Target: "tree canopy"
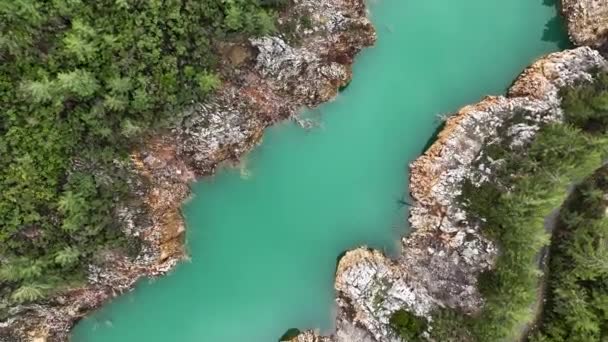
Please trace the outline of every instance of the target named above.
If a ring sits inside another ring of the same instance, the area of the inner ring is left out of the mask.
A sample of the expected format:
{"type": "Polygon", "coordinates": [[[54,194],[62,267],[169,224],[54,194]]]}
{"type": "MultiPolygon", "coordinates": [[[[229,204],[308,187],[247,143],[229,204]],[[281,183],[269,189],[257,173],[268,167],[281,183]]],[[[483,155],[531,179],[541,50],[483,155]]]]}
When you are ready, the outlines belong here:
{"type": "Polygon", "coordinates": [[[218,59],[212,48],[213,41],[231,35],[251,35],[266,34],[274,31],[274,13],[256,0],[51,0],[0,0],[0,166],[0,272],[2,307],[8,303],[34,300],[69,281],[64,274],[77,274],[99,247],[122,243],[121,233],[113,219],[114,203],[126,194],[124,182],[131,176],[121,165],[133,143],[152,129],[162,127],[187,104],[204,98],[220,85],[220,77],[213,71],[218,59]]]}

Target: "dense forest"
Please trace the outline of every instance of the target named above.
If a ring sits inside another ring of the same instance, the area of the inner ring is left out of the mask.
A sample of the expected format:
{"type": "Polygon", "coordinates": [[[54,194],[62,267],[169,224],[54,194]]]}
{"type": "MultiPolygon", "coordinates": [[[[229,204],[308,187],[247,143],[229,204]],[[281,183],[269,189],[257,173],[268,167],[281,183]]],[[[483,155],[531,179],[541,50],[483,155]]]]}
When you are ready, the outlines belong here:
{"type": "Polygon", "coordinates": [[[544,310],[540,330],[533,338],[534,342],[599,341],[608,341],[608,219],[606,215],[608,187],[608,167],[603,167],[574,190],[561,212],[558,226],[554,234],[549,268],[547,301],[544,310]]]}
{"type": "MultiPolygon", "coordinates": [[[[564,201],[568,186],[581,180],[601,165],[608,153],[608,138],[605,133],[608,128],[608,73],[599,73],[594,82],[562,90],[564,117],[564,122],[544,125],[528,146],[511,149],[504,143],[492,143],[484,147],[483,153],[493,160],[501,160],[494,173],[495,179],[478,187],[469,181],[465,182],[461,200],[469,213],[483,220],[483,233],[497,243],[500,249],[495,268],[491,271],[481,275],[479,281],[480,290],[486,301],[481,313],[471,318],[454,311],[446,310],[436,313],[432,334],[439,341],[494,341],[518,339],[525,324],[533,319],[532,307],[536,300],[540,273],[538,258],[541,248],[549,243],[549,235],[546,231],[545,218],[564,201]]],[[[608,259],[605,251],[598,252],[595,248],[605,245],[605,236],[598,232],[589,235],[590,226],[580,230],[581,240],[573,243],[589,244],[579,246],[577,258],[586,258],[595,262],[595,269],[584,269],[591,278],[583,281],[577,285],[565,284],[554,285],[554,290],[572,300],[599,300],[593,305],[604,305],[606,298],[600,296],[601,289],[607,285],[605,275],[608,259]],[[574,286],[588,286],[590,280],[603,284],[594,292],[573,293],[574,286]],[[604,278],[598,279],[602,271],[604,278]]],[[[589,311],[571,311],[570,323],[556,321],[554,326],[564,329],[572,328],[578,324],[590,326],[604,319],[603,323],[589,329],[595,329],[594,338],[572,339],[560,339],[559,334],[551,333],[541,341],[601,341],[599,336],[606,338],[605,311],[589,309],[589,311]]],[[[525,122],[523,111],[514,115],[512,123],[525,122]]],[[[550,264],[561,272],[558,259],[550,264]]],[[[561,235],[556,235],[553,244],[560,244],[561,235]]],[[[560,314],[566,314],[562,307],[554,306],[560,314]]],[[[577,275],[571,274],[567,281],[575,280],[577,275]]],[[[601,227],[600,221],[592,224],[601,227]]],[[[577,265],[568,265],[569,270],[577,265]]],[[[597,190],[593,196],[599,196],[597,190]]]]}
{"type": "Polygon", "coordinates": [[[131,148],[150,132],[167,124],[188,103],[203,99],[222,83],[214,69],[218,58],[213,51],[213,42],[228,36],[263,35],[274,30],[275,17],[272,6],[281,1],[233,0],[0,0],[0,166],[0,310],[16,303],[35,300],[59,288],[83,280],[83,268],[98,249],[124,244],[124,239],[113,215],[113,205],[127,195],[125,182],[132,176],[124,166],[131,148]]]}

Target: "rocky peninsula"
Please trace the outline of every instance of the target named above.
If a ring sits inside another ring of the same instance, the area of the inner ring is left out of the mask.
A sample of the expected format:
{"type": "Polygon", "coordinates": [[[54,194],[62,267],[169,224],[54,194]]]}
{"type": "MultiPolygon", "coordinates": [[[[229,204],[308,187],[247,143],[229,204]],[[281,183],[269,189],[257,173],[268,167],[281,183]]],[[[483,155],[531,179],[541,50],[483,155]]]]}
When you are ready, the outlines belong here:
{"type": "Polygon", "coordinates": [[[303,331],[290,342],[369,341],[387,342],[401,340],[390,326],[391,317],[397,310],[404,310],[427,321],[432,330],[433,313],[447,307],[471,316],[479,312],[485,304],[477,283],[480,274],[493,268],[499,249],[494,243],[480,233],[484,221],[469,216],[459,198],[465,180],[476,185],[492,179],[495,160],[486,157],[481,150],[487,144],[505,144],[511,147],[524,146],[532,140],[542,125],[562,120],[560,89],[580,83],[592,81],[594,72],[608,69],[608,62],[595,48],[601,49],[605,46],[608,3],[604,1],[573,1],[563,0],[562,7],[572,41],[582,47],[551,54],[540,59],[522,72],[510,88],[506,96],[488,96],[478,103],[464,107],[448,119],[435,141],[424,154],[410,165],[410,193],[413,200],[409,218],[411,233],[401,239],[401,250],[397,258],[390,258],[378,251],[363,247],[346,252],[339,262],[336,274],[337,307],[336,332],[329,336],[321,336],[313,331],[303,331]],[[524,123],[512,119],[515,113],[525,113],[524,123]]]}
{"type": "Polygon", "coordinates": [[[375,30],[368,19],[364,2],[360,0],[296,0],[279,14],[279,32],[275,35],[245,40],[231,40],[215,42],[214,47],[222,57],[220,73],[224,82],[220,90],[207,102],[194,104],[186,111],[180,114],[170,128],[160,134],[150,138],[131,154],[131,163],[122,166],[137,173],[130,183],[134,200],[116,205],[115,213],[127,235],[141,242],[141,251],[135,259],[110,251],[101,256],[101,260],[89,266],[88,285],[63,291],[40,303],[20,305],[11,309],[7,318],[0,323],[0,341],[67,341],[71,327],[79,320],[111,299],[133,288],[139,278],[162,276],[187,256],[184,243],[185,228],[180,209],[189,196],[189,184],[198,177],[212,175],[222,163],[238,163],[240,157],[254,147],[261,139],[265,128],[281,120],[292,119],[306,126],[307,122],[297,117],[302,107],[313,107],[332,99],[351,79],[353,58],[362,48],[375,44],[375,30]]]}

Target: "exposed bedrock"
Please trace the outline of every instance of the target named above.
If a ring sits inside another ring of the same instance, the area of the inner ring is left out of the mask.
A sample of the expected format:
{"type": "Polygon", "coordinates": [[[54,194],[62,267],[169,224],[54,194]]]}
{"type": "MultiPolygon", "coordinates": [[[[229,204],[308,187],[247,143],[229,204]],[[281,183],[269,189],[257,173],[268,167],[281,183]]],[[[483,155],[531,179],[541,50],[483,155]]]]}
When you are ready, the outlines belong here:
{"type": "Polygon", "coordinates": [[[605,51],[608,47],[608,0],[561,0],[561,9],[567,23],[568,31],[571,41],[578,46],[591,46],[596,48],[600,48],[605,51]]]}

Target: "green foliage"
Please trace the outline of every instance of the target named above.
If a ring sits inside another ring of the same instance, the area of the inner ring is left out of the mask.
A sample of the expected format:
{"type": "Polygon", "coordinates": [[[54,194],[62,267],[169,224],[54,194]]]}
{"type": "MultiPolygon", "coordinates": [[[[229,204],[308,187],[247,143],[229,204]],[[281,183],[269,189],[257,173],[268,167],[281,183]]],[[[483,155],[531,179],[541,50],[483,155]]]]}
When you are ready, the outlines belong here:
{"type": "Polygon", "coordinates": [[[608,337],[608,222],[605,211],[608,204],[603,194],[608,193],[608,169],[604,166],[575,189],[560,213],[560,219],[551,249],[551,255],[547,304],[544,309],[541,327],[534,337],[534,341],[606,341],[608,337]]]}
{"type": "Polygon", "coordinates": [[[432,336],[436,341],[447,342],[456,342],[471,341],[472,337],[470,331],[470,322],[466,320],[466,318],[454,310],[446,309],[442,309],[433,313],[432,336]]]}
{"type": "Polygon", "coordinates": [[[217,75],[209,73],[204,73],[200,75],[199,75],[197,79],[198,84],[199,88],[205,92],[211,92],[217,89],[218,89],[221,84],[221,82],[217,75]]]}
{"type": "Polygon", "coordinates": [[[242,11],[240,7],[234,5],[230,5],[226,11],[226,26],[231,30],[238,30],[242,28],[244,24],[242,11]]]}
{"type": "Polygon", "coordinates": [[[80,254],[80,252],[74,248],[70,247],[67,247],[57,252],[55,256],[54,261],[61,266],[64,267],[70,266],[74,264],[78,261],[80,254]]]}
{"type": "Polygon", "coordinates": [[[400,337],[406,341],[420,341],[421,339],[420,335],[425,331],[427,325],[426,321],[422,318],[416,316],[407,311],[403,310],[398,310],[391,315],[389,322],[391,327],[400,337]]]}
{"type": "Polygon", "coordinates": [[[261,4],[264,6],[279,7],[283,7],[287,5],[290,1],[291,0],[259,0],[260,4],[261,4]]]}
{"type": "Polygon", "coordinates": [[[260,10],[255,15],[254,19],[257,24],[257,29],[261,34],[266,35],[271,33],[276,30],[275,19],[274,15],[266,11],[260,10]]]}
{"type": "Polygon", "coordinates": [[[212,42],[227,35],[250,35],[265,34],[274,30],[274,13],[254,0],[211,1],[207,0],[101,0],[97,1],[65,0],[42,1],[32,0],[0,1],[0,166],[0,278],[4,289],[2,301],[32,301],[52,291],[38,284],[59,287],[75,274],[82,276],[83,267],[99,249],[120,244],[123,238],[113,217],[113,203],[126,195],[126,180],[133,176],[121,166],[133,144],[167,121],[186,104],[202,99],[220,87],[220,77],[213,71],[217,60],[212,48],[212,42]]]}
{"type": "Polygon", "coordinates": [[[490,193],[496,196],[492,202],[479,202],[488,195],[477,197],[470,193],[468,198],[474,213],[486,219],[487,234],[498,243],[501,250],[494,271],[480,279],[480,286],[486,299],[486,304],[482,313],[473,328],[474,333],[481,341],[495,341],[513,334],[516,327],[531,318],[530,306],[535,301],[538,270],[534,262],[539,249],[548,243],[548,237],[544,229],[544,218],[562,202],[569,182],[580,174],[592,171],[587,165],[598,166],[601,162],[601,145],[581,132],[566,125],[550,125],[541,130],[536,139],[528,149],[526,154],[515,152],[507,155],[502,174],[515,176],[503,178],[502,182],[486,183],[475,191],[484,194],[490,193]],[[498,187],[509,187],[511,191],[501,191],[498,187]]]}
{"type": "Polygon", "coordinates": [[[44,292],[48,287],[43,285],[35,284],[25,284],[16,289],[11,296],[12,300],[18,303],[29,302],[34,301],[40,299],[44,297],[44,292]]]}
{"type": "Polygon", "coordinates": [[[597,81],[589,84],[584,84],[574,88],[568,88],[562,92],[563,100],[563,106],[567,109],[565,117],[567,122],[590,131],[601,133],[605,133],[608,126],[608,73],[599,73],[597,76],[597,81]]]}
{"type": "MultiPolygon", "coordinates": [[[[481,314],[466,319],[467,340],[488,341],[510,340],[518,337],[522,325],[532,318],[531,309],[536,298],[539,274],[537,256],[541,248],[549,243],[549,237],[545,231],[544,220],[552,210],[560,206],[565,196],[569,184],[580,180],[601,165],[608,148],[608,139],[603,135],[608,125],[603,107],[598,104],[605,95],[603,91],[595,91],[608,85],[608,77],[600,73],[594,85],[582,85],[563,91],[566,124],[549,124],[542,127],[531,144],[527,147],[511,149],[505,143],[486,146],[483,152],[493,160],[501,160],[494,172],[495,179],[478,186],[465,182],[461,199],[470,214],[484,220],[483,226],[485,234],[496,242],[500,249],[495,268],[490,272],[480,275],[479,286],[486,301],[481,314]]],[[[605,266],[605,252],[590,253],[590,246],[584,245],[579,248],[586,248],[585,259],[597,270],[605,266]]],[[[439,316],[436,325],[445,327],[451,325],[439,316]]],[[[581,318],[589,314],[581,308],[581,318]]],[[[437,333],[450,333],[444,329],[438,329],[437,333]]],[[[596,191],[591,197],[602,198],[596,191]]],[[[522,120],[517,114],[514,120],[522,120]]]]}

